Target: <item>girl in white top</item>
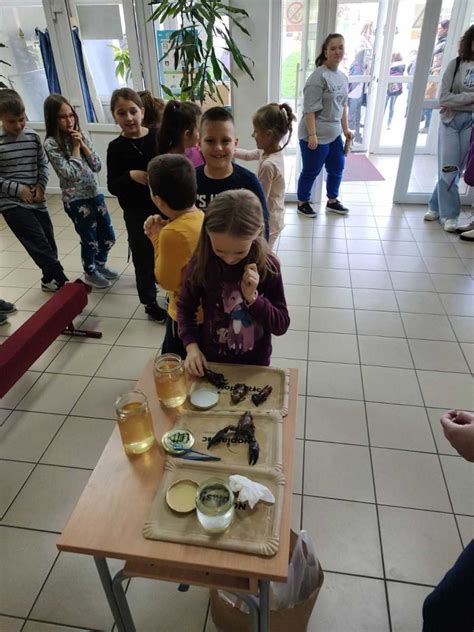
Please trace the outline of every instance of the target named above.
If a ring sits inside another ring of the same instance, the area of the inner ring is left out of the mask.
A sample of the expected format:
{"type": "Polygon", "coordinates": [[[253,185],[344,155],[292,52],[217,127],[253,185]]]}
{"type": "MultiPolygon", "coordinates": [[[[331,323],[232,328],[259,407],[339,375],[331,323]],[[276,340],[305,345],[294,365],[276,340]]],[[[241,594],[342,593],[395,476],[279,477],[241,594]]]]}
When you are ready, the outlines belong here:
{"type": "Polygon", "coordinates": [[[271,103],[259,108],[253,118],[254,131],[252,135],[256,142],[257,150],[235,149],[235,158],[248,161],[259,160],[257,175],[267,200],[270,232],[269,244],[272,249],[284,226],[285,200],[285,188],[284,161],[282,151],[287,145],[291,137],[292,129],[292,123],[295,119],[291,107],[287,104],[271,103]],[[286,137],[286,142],[281,146],[281,141],[286,137]]]}

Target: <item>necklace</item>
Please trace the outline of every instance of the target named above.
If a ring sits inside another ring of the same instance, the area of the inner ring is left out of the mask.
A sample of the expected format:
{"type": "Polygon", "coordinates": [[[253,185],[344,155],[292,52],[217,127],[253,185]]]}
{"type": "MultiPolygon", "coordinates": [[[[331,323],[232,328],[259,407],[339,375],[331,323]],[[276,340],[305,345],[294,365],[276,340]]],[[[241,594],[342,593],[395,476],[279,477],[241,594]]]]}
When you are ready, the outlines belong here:
{"type": "Polygon", "coordinates": [[[136,150],[139,155],[143,157],[144,155],[141,149],[131,140],[130,140],[132,147],[136,150]]]}

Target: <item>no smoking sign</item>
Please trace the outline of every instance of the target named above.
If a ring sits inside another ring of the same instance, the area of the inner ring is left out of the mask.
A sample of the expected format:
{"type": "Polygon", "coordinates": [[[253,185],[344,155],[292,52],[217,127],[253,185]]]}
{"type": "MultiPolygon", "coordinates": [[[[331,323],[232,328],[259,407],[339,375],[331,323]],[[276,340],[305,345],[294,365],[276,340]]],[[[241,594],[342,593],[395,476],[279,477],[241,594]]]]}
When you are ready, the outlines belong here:
{"type": "Polygon", "coordinates": [[[287,31],[301,31],[302,29],[304,13],[304,3],[296,1],[289,4],[287,8],[286,14],[287,22],[287,31]]]}

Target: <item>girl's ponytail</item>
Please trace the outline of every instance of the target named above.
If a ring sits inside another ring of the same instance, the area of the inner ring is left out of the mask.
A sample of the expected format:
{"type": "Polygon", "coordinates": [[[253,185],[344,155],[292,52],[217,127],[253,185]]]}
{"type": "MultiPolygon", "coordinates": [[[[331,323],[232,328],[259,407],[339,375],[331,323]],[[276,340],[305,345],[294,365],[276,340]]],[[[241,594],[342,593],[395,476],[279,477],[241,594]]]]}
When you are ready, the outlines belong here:
{"type": "Polygon", "coordinates": [[[286,141],[283,146],[281,146],[279,150],[283,150],[290,142],[293,130],[293,122],[296,118],[291,107],[288,103],[283,103],[278,106],[283,120],[283,124],[284,134],[287,136],[286,141]]]}
{"type": "Polygon", "coordinates": [[[279,104],[275,103],[271,103],[258,109],[253,118],[253,122],[256,127],[269,132],[270,130],[278,144],[287,135],[286,142],[278,148],[279,152],[287,146],[291,138],[293,121],[296,120],[291,107],[286,103],[279,104]]]}
{"type": "Polygon", "coordinates": [[[326,51],[330,41],[333,39],[338,38],[344,39],[343,35],[336,33],[330,33],[325,39],[322,45],[320,53],[316,59],[315,62],[316,67],[323,65],[327,58],[326,51]]]}

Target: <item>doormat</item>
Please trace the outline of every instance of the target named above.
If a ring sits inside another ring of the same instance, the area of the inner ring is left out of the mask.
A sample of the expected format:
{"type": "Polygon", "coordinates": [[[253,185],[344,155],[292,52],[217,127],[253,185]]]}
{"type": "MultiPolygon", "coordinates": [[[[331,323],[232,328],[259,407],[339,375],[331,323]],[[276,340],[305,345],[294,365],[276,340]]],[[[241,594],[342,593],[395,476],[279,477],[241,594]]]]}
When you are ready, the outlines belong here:
{"type": "Polygon", "coordinates": [[[346,160],[343,176],[343,181],[382,181],[386,179],[382,175],[369,159],[363,154],[349,154],[346,160]]]}

